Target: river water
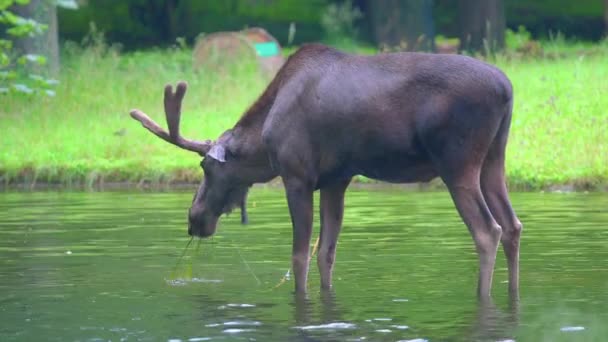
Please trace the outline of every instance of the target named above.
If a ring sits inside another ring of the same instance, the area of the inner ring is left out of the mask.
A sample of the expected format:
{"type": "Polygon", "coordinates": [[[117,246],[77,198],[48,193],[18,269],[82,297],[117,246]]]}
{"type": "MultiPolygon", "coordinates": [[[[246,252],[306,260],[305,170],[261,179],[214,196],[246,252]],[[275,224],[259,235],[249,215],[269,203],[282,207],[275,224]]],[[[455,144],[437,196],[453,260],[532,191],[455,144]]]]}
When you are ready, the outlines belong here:
{"type": "MultiPolygon", "coordinates": [[[[308,298],[293,295],[293,278],[283,279],[290,266],[291,227],[283,191],[275,188],[253,188],[249,198],[250,225],[241,226],[238,211],[223,219],[214,239],[192,242],[187,251],[186,216],[192,192],[60,192],[0,192],[0,341],[444,341],[608,341],[608,193],[512,193],[512,202],[524,225],[521,252],[521,301],[512,304],[507,297],[507,271],[501,249],[494,277],[493,303],[479,304],[476,299],[477,262],[472,241],[446,192],[416,192],[393,189],[352,189],[347,194],[344,227],[339,244],[332,292],[319,292],[319,276],[314,262],[311,268],[308,298]]],[[[318,230],[318,216],[316,212],[315,237],[318,230]]]]}

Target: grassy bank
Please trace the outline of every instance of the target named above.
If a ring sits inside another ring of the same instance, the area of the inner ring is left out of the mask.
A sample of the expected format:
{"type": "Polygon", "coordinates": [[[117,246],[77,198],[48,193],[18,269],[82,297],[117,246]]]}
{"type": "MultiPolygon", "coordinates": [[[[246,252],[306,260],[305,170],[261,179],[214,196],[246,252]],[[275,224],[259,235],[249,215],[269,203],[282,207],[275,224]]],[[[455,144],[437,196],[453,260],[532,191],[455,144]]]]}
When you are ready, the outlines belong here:
{"type": "MultiPolygon", "coordinates": [[[[56,97],[31,97],[24,95],[0,96],[0,178],[4,185],[26,182],[92,185],[101,182],[148,182],[157,183],[197,181],[201,175],[198,156],[180,150],[154,137],[129,117],[128,110],[136,106],[164,124],[162,112],[162,90],[164,84],[186,79],[190,86],[183,105],[182,134],[189,137],[213,139],[232,125],[269,82],[258,74],[253,65],[242,64],[219,74],[208,72],[192,73],[190,50],[152,51],[121,55],[101,46],[84,50],[71,48],[66,51],[56,97]]],[[[508,178],[512,185],[535,188],[568,184],[595,187],[608,184],[608,112],[608,46],[586,49],[592,53],[568,52],[558,58],[516,58],[498,57],[495,61],[510,77],[514,85],[516,99],[508,153],[508,178]]]]}

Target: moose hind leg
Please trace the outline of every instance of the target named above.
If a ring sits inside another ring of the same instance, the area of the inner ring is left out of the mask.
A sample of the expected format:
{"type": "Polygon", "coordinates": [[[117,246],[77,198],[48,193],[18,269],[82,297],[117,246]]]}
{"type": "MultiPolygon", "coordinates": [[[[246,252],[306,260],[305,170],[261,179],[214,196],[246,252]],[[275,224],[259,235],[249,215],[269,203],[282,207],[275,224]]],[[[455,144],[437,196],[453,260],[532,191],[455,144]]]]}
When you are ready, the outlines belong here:
{"type": "Polygon", "coordinates": [[[483,197],[478,180],[479,173],[475,172],[475,176],[452,181],[445,181],[458,211],[464,222],[467,226],[474,240],[479,260],[479,269],[478,292],[479,297],[489,297],[491,289],[493,273],[498,245],[501,235],[501,228],[493,217],[483,197]]]}
{"type": "Polygon", "coordinates": [[[350,179],[321,189],[320,198],[320,216],[321,220],[320,241],[320,245],[317,259],[317,263],[320,274],[322,290],[331,288],[332,280],[332,274],[338,239],[342,223],[344,207],[344,197],[345,191],[350,181],[350,179]]]}
{"type": "Polygon", "coordinates": [[[506,185],[504,171],[504,162],[501,158],[486,160],[481,175],[481,183],[483,195],[487,202],[491,212],[503,229],[503,233],[501,237],[501,241],[507,261],[509,276],[509,292],[512,298],[517,300],[519,289],[519,258],[520,238],[522,229],[522,225],[515,213],[510,202],[506,185]]]}

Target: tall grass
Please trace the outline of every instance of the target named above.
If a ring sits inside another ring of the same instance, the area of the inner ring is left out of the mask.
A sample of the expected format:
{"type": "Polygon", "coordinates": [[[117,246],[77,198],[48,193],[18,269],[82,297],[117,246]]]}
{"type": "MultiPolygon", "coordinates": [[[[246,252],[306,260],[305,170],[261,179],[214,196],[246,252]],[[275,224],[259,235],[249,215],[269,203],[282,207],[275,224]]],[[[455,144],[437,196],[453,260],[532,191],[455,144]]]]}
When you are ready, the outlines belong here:
{"type": "Polygon", "coordinates": [[[214,138],[221,132],[230,127],[263,88],[266,80],[259,75],[254,65],[245,63],[236,66],[220,75],[206,72],[194,73],[191,66],[191,51],[179,50],[151,51],[121,55],[110,49],[91,49],[69,51],[64,58],[60,84],[55,98],[42,97],[12,96],[0,99],[3,103],[1,117],[3,134],[0,138],[0,174],[5,182],[26,182],[89,183],[103,181],[126,181],[137,182],[148,180],[153,182],[190,181],[200,177],[197,156],[174,147],[152,136],[128,115],[129,110],[136,107],[143,110],[160,123],[165,124],[162,110],[163,88],[165,84],[185,80],[190,84],[183,106],[182,134],[189,137],[214,138]]]}
{"type": "Polygon", "coordinates": [[[508,175],[511,183],[536,187],[557,184],[568,184],[585,187],[604,186],[608,179],[608,96],[608,65],[607,61],[608,53],[590,55],[577,55],[555,60],[503,61],[498,60],[497,63],[513,81],[515,96],[514,111],[508,148],[507,163],[508,175]]]}
{"type": "MultiPolygon", "coordinates": [[[[128,116],[129,109],[137,107],[163,123],[162,96],[164,84],[185,80],[190,84],[183,106],[182,134],[189,137],[213,139],[230,127],[263,90],[268,81],[257,70],[254,63],[241,63],[219,73],[210,71],[194,72],[191,65],[191,51],[187,49],[172,49],[120,54],[102,43],[85,49],[69,46],[64,51],[60,81],[55,97],[32,97],[24,95],[0,96],[0,178],[3,184],[22,183],[96,184],[102,182],[143,182],[164,183],[199,180],[198,156],[174,147],[154,137],[128,116]]],[[[586,55],[573,52],[557,58],[516,59],[498,56],[494,62],[506,72],[513,82],[515,91],[515,107],[507,159],[510,184],[536,188],[559,184],[591,186],[605,185],[608,180],[608,82],[608,46],[592,46],[593,53],[586,55]]]]}

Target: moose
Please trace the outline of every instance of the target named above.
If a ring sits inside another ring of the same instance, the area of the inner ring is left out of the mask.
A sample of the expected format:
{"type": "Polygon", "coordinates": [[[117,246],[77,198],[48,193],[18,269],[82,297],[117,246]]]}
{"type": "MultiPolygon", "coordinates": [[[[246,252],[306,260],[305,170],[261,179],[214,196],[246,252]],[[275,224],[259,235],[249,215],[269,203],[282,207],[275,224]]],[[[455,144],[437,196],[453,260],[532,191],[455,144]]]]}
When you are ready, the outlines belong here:
{"type": "Polygon", "coordinates": [[[206,238],[215,232],[219,217],[241,203],[252,185],[281,177],[285,191],[293,229],[292,262],[296,293],[306,293],[311,233],[313,221],[313,192],[320,189],[320,238],[317,261],[322,289],[331,288],[336,249],[343,218],[345,192],[355,174],[390,183],[426,182],[440,176],[448,190],[457,210],[472,236],[479,259],[478,297],[489,298],[498,245],[502,243],[508,266],[509,293],[517,295],[519,279],[519,249],[522,226],[509,200],[505,176],[505,154],[512,116],[513,92],[509,79],[496,67],[476,59],[461,55],[397,52],[366,56],[349,54],[321,44],[305,44],[290,56],[263,92],[234,125],[215,140],[196,141],[182,137],[179,131],[181,104],[188,85],[180,81],[175,90],[168,84],[164,92],[164,107],[169,133],[140,110],[134,109],[129,113],[152,133],[172,144],[201,155],[204,176],[188,212],[188,234],[206,238]]]}

